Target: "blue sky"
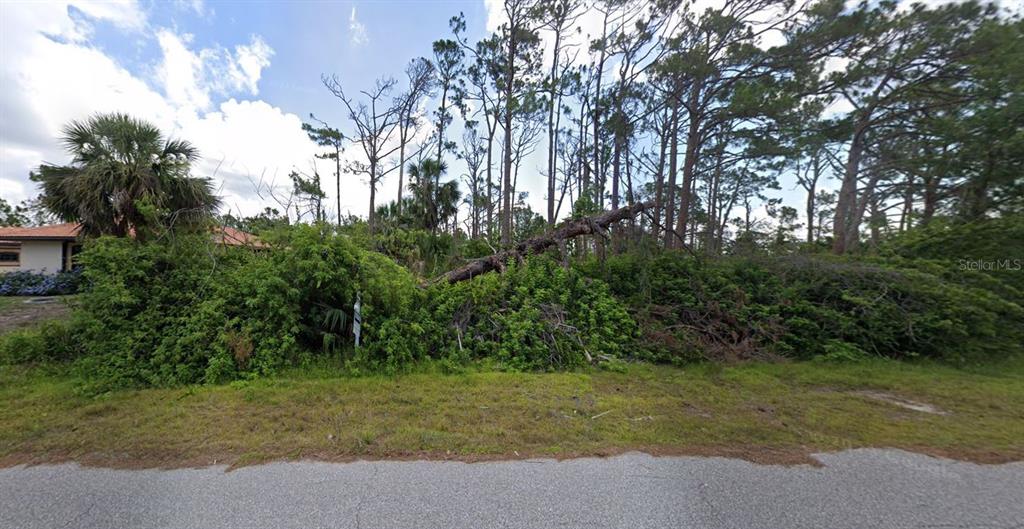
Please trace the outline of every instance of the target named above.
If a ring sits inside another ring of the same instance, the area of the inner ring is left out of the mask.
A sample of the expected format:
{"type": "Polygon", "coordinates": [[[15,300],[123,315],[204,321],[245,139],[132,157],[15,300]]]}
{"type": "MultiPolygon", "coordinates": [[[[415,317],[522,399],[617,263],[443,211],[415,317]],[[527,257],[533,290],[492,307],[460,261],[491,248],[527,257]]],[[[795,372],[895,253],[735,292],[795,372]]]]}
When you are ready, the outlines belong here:
{"type": "MultiPolygon", "coordinates": [[[[17,203],[38,193],[27,175],[41,163],[67,163],[57,139],[64,123],[100,112],[123,111],[153,122],[170,135],[194,142],[204,157],[192,173],[213,178],[229,212],[249,215],[276,204],[266,185],[288,187],[287,174],[294,169],[310,172],[317,149],[300,128],[311,112],[346,131],[351,130],[340,105],[321,84],[320,74],[337,74],[350,94],[370,86],[377,77],[392,76],[404,83],[404,67],[413,57],[430,55],[433,40],[450,37],[449,18],[465,13],[468,39],[475,43],[500,23],[500,0],[431,1],[374,1],[218,2],[211,0],[68,0],[48,2],[0,0],[0,197],[17,203]],[[253,182],[263,182],[265,191],[257,193],[253,182]]],[[[518,191],[527,191],[535,212],[544,210],[544,177],[540,172],[546,152],[542,141],[520,171],[518,191]]],[[[343,213],[366,215],[369,191],[365,183],[345,174],[341,198],[343,213]]],[[[601,25],[599,15],[591,9],[578,22],[581,43],[601,25]]],[[[804,194],[784,175],[780,195],[790,205],[801,205],[804,194]]],[[[378,204],[393,199],[398,184],[393,174],[378,187],[378,204]]],[[[449,156],[449,178],[459,178],[463,167],[449,156]]],[[[333,217],[334,185],[324,182],[333,217]]],[[[1019,10],[1023,0],[1007,0],[1002,6],[1019,10]]],[[[724,0],[696,0],[698,10],[724,0]]],[[[447,137],[458,139],[460,125],[458,118],[447,137]]],[[[357,158],[358,146],[349,146],[346,157],[357,158]]],[[[437,102],[430,102],[424,110],[433,112],[437,102]]],[[[321,176],[332,172],[321,164],[321,176]]]]}

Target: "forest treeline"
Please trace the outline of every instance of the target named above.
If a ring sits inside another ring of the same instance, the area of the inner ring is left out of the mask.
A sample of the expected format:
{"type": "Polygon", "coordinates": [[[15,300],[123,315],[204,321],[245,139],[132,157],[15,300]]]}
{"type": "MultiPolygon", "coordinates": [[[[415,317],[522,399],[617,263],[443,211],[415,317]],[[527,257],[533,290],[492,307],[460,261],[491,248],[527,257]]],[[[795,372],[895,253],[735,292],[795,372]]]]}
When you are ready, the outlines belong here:
{"type": "MultiPolygon", "coordinates": [[[[676,1],[505,0],[501,27],[478,41],[469,40],[463,15],[451,18],[451,34],[435,40],[429,55],[408,62],[403,80],[383,76],[372,84],[325,73],[322,84],[338,99],[346,119],[331,125],[314,117],[305,127],[332,165],[332,175],[292,174],[294,188],[265,193],[279,204],[240,226],[276,219],[327,219],[324,185],[333,176],[341,212],[341,189],[353,185],[370,185],[368,230],[423,229],[507,246],[567,218],[652,200],[654,210],[612,233],[616,252],[648,235],[662,246],[716,255],[727,251],[739,240],[802,242],[826,246],[839,255],[943,216],[967,221],[1021,210],[1024,196],[1024,24],[1018,15],[999,11],[995,5],[968,2],[939,5],[881,2],[739,0],[714,8],[676,1]],[[545,211],[534,212],[526,201],[524,180],[546,178],[545,211]],[[769,197],[783,185],[798,186],[806,198],[798,204],[769,197]],[[398,196],[382,205],[376,191],[384,178],[398,178],[398,196]],[[447,166],[465,168],[462,175],[446,176],[447,166]]],[[[580,248],[606,251],[599,239],[580,248]]]]}

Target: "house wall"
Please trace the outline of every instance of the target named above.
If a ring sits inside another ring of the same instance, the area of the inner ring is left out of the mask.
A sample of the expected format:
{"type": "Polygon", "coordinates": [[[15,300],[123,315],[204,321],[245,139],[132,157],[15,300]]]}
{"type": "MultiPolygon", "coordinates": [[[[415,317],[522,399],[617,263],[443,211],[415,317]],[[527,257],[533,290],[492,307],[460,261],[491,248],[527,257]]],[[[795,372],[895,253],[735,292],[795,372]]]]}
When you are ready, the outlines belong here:
{"type": "Polygon", "coordinates": [[[17,270],[51,273],[61,272],[63,268],[63,241],[22,241],[21,247],[20,264],[17,270]]]}

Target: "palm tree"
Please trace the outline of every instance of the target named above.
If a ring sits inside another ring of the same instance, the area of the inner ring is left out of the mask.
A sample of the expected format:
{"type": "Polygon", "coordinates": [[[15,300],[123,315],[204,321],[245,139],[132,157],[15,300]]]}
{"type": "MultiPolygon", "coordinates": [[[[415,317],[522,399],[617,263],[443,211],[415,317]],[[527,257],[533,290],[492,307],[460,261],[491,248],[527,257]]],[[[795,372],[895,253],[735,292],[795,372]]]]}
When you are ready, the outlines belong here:
{"type": "Polygon", "coordinates": [[[409,188],[412,198],[412,202],[409,213],[416,221],[417,226],[435,233],[439,227],[448,223],[457,213],[460,196],[457,183],[453,181],[439,185],[440,176],[446,172],[447,167],[445,163],[431,158],[423,159],[419,164],[410,164],[408,171],[410,177],[409,188]]]}
{"type": "Polygon", "coordinates": [[[221,200],[214,194],[210,179],[189,176],[190,165],[198,159],[198,151],[187,141],[164,138],[159,128],[145,121],[120,113],[95,115],[84,121],[73,121],[64,127],[61,140],[73,158],[70,165],[62,166],[44,164],[30,177],[42,187],[42,205],[66,222],[81,222],[84,234],[125,236],[132,233],[141,238],[143,229],[159,223],[167,225],[190,224],[209,217],[219,206],[221,200]]]}

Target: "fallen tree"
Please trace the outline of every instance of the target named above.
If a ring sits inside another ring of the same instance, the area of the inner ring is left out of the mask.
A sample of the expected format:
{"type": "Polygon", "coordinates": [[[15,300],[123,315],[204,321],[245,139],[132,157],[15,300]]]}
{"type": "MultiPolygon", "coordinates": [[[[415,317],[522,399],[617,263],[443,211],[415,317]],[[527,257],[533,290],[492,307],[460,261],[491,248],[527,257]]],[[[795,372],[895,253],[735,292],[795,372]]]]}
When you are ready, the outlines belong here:
{"type": "Polygon", "coordinates": [[[459,268],[450,271],[436,280],[454,283],[471,279],[476,276],[492,271],[502,271],[510,260],[520,261],[530,255],[535,255],[575,237],[586,235],[599,235],[607,238],[607,229],[611,224],[634,217],[654,205],[653,200],[600,213],[586,218],[566,221],[556,229],[539,236],[528,239],[519,243],[511,249],[498,252],[492,255],[474,260],[459,268]]]}

